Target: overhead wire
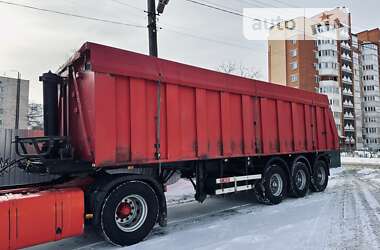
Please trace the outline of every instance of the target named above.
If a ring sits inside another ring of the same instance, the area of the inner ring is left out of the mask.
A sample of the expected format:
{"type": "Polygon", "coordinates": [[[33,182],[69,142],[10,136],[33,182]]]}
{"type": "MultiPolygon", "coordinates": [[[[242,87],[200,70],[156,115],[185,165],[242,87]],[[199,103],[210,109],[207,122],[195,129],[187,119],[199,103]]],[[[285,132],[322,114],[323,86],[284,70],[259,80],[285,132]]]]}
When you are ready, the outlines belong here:
{"type": "Polygon", "coordinates": [[[55,14],[73,17],[83,19],[94,21],[119,25],[138,28],[146,28],[146,26],[137,24],[121,22],[121,21],[112,20],[95,17],[82,15],[78,14],[50,9],[37,7],[30,5],[17,3],[13,2],[5,1],[0,0],[0,4],[8,5],[18,7],[35,10],[38,11],[55,14]]]}

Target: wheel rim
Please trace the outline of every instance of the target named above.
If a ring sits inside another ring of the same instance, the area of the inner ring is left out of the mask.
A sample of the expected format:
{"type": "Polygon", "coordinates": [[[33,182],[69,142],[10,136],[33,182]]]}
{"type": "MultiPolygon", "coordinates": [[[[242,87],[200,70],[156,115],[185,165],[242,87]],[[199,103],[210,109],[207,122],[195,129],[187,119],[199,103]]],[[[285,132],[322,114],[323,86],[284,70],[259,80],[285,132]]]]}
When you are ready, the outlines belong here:
{"type": "Polygon", "coordinates": [[[306,174],[304,170],[299,170],[296,172],[295,179],[295,184],[298,190],[302,190],[305,189],[306,185],[306,174]]]}
{"type": "Polygon", "coordinates": [[[280,196],[281,192],[282,194],[283,186],[283,181],[280,175],[281,174],[276,173],[272,175],[270,179],[270,189],[273,196],[280,196]]]}
{"type": "Polygon", "coordinates": [[[118,228],[125,232],[133,232],[139,229],[144,223],[146,219],[148,211],[148,207],[146,202],[144,198],[138,195],[128,195],[123,198],[119,203],[116,208],[115,213],[115,221],[118,228]]]}
{"type": "Polygon", "coordinates": [[[324,185],[326,178],[326,172],[324,167],[322,166],[320,166],[317,171],[317,184],[321,186],[324,185]]]}

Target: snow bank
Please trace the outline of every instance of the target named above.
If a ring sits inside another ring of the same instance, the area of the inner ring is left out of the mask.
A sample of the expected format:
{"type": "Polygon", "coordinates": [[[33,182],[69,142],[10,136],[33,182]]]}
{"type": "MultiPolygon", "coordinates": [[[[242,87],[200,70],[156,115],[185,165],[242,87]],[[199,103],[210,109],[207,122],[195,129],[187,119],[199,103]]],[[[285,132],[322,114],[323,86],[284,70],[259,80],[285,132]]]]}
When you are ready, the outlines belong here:
{"type": "Polygon", "coordinates": [[[380,158],[365,158],[355,157],[351,157],[343,156],[345,157],[341,157],[341,163],[344,164],[362,164],[374,166],[379,166],[380,168],[380,158]]]}

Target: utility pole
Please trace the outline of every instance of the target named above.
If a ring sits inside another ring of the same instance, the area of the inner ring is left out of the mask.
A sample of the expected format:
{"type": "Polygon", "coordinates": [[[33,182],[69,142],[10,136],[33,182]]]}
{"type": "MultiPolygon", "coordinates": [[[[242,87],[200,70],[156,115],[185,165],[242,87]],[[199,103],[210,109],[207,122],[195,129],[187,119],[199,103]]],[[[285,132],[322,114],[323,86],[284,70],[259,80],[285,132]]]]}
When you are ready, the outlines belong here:
{"type": "Polygon", "coordinates": [[[148,8],[148,21],[149,41],[149,55],[156,57],[158,57],[158,53],[157,36],[156,14],[156,5],[155,0],[147,0],[148,8]]]}
{"type": "Polygon", "coordinates": [[[163,13],[166,6],[169,2],[169,0],[158,0],[157,13],[156,10],[156,1],[154,0],[147,0],[148,9],[147,14],[148,12],[148,27],[147,25],[149,32],[149,55],[156,57],[158,57],[158,50],[157,35],[157,31],[156,16],[163,13]]]}
{"type": "Polygon", "coordinates": [[[21,79],[21,75],[19,71],[18,73],[17,84],[16,101],[16,108],[15,125],[15,129],[18,130],[19,128],[19,117],[20,99],[20,95],[21,79]]]}

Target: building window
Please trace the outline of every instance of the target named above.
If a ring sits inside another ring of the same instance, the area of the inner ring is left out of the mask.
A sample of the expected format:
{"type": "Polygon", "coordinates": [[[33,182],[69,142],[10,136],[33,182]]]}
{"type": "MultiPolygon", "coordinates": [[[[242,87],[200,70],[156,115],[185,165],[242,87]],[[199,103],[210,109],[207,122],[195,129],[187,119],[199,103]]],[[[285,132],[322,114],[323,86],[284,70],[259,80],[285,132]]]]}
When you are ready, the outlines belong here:
{"type": "Polygon", "coordinates": [[[294,45],[296,45],[297,41],[298,40],[291,40],[291,44],[294,45]]]}
{"type": "Polygon", "coordinates": [[[294,49],[290,51],[290,55],[293,57],[296,57],[297,55],[297,49],[294,49]]]}
{"type": "Polygon", "coordinates": [[[290,65],[291,65],[291,69],[294,70],[298,68],[298,63],[296,62],[291,62],[290,65]]]}
{"type": "Polygon", "coordinates": [[[297,82],[298,80],[298,76],[294,74],[292,75],[291,76],[291,82],[297,82]]]}
{"type": "Polygon", "coordinates": [[[320,76],[316,75],[315,76],[315,83],[318,83],[316,84],[320,83],[320,76]]]}
{"type": "Polygon", "coordinates": [[[0,108],[0,115],[4,114],[4,109],[2,108],[0,108]]]}

